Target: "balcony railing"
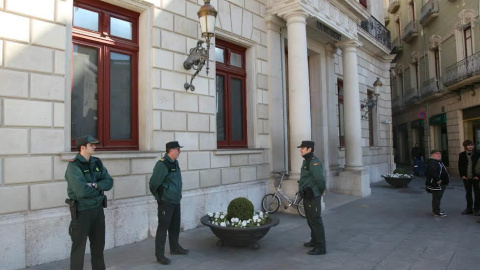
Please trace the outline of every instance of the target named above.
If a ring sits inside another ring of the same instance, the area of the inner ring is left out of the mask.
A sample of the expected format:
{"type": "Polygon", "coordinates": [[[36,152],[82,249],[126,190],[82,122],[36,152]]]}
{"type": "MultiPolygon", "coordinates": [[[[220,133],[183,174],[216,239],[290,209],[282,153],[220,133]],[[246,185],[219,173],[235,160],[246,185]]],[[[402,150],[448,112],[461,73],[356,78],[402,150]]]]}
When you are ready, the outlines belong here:
{"type": "Polygon", "coordinates": [[[436,0],[430,0],[422,7],[421,14],[420,24],[425,25],[427,24],[434,18],[438,16],[439,12],[439,8],[438,1],[436,0]]]}
{"type": "Polygon", "coordinates": [[[416,20],[412,21],[404,28],[403,39],[406,42],[408,42],[415,37],[418,36],[418,22],[419,21],[416,20]]]}
{"type": "Polygon", "coordinates": [[[391,45],[392,49],[394,52],[391,53],[397,53],[402,51],[403,49],[402,41],[401,39],[397,37],[397,38],[392,41],[391,45]]]}
{"type": "Polygon", "coordinates": [[[425,98],[432,95],[436,93],[439,93],[444,91],[444,88],[442,82],[442,78],[438,79],[435,77],[424,82],[423,85],[421,92],[421,98],[425,98]]]}
{"type": "Polygon", "coordinates": [[[391,0],[388,8],[388,12],[392,14],[396,12],[400,6],[400,0],[392,0],[392,2],[391,0]]]}
{"type": "Polygon", "coordinates": [[[390,49],[391,48],[391,44],[390,31],[386,28],[376,19],[372,16],[369,19],[360,23],[360,27],[366,31],[371,35],[377,40],[385,46],[390,49]]]}
{"type": "Polygon", "coordinates": [[[480,52],[472,55],[467,58],[460,61],[453,65],[449,66],[446,70],[446,74],[444,82],[445,86],[449,86],[459,82],[470,77],[480,74],[480,52]]]}
{"type": "Polygon", "coordinates": [[[411,88],[409,92],[405,95],[405,104],[409,104],[407,105],[414,104],[420,98],[419,94],[417,92],[416,88],[411,88]]]}
{"type": "Polygon", "coordinates": [[[392,102],[392,109],[397,111],[403,109],[404,107],[403,99],[400,97],[395,98],[392,102]]]}

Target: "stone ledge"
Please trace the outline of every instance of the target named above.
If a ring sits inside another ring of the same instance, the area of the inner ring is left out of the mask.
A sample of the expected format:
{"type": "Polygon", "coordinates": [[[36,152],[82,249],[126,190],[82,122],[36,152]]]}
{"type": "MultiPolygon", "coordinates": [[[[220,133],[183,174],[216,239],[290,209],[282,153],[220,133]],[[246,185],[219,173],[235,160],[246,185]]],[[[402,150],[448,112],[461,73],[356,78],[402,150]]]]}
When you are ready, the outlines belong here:
{"type": "Polygon", "coordinates": [[[233,155],[252,154],[259,154],[263,153],[264,149],[237,149],[239,150],[233,149],[230,149],[226,150],[215,150],[211,152],[215,155],[233,155]]]}
{"type": "MultiPolygon", "coordinates": [[[[159,157],[159,156],[161,152],[156,152],[134,151],[107,151],[103,152],[97,152],[93,155],[103,160],[114,159],[131,159],[150,158],[154,158],[159,157]]],[[[74,157],[78,153],[76,152],[63,152],[59,154],[62,161],[68,161],[74,157]]]]}

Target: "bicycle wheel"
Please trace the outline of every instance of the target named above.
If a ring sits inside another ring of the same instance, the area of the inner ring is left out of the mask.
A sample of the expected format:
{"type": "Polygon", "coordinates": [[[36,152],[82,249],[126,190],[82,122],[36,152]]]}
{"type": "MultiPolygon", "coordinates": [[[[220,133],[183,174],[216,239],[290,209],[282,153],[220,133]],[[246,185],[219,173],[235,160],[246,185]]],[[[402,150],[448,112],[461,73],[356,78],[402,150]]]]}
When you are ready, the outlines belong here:
{"type": "Polygon", "coordinates": [[[306,215],[303,202],[303,199],[300,199],[298,202],[297,206],[297,210],[300,215],[301,216],[305,218],[306,218],[306,215]]]}
{"type": "Polygon", "coordinates": [[[268,213],[274,213],[279,209],[280,203],[280,199],[274,194],[266,194],[262,200],[262,209],[268,213]]]}

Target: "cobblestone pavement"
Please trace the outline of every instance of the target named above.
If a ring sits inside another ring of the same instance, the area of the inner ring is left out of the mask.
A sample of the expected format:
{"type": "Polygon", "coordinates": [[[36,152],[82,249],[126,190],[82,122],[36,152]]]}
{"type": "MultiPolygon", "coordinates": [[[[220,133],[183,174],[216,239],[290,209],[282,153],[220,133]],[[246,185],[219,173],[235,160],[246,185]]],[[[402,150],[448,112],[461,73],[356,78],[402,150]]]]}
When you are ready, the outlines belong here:
{"type": "MultiPolygon", "coordinates": [[[[322,256],[312,256],[305,253],[309,250],[301,245],[309,239],[309,231],[306,220],[297,215],[279,213],[280,224],[272,228],[266,236],[259,241],[260,249],[228,247],[217,246],[217,240],[208,227],[201,227],[181,233],[181,244],[191,252],[185,256],[168,256],[173,260],[170,265],[164,266],[157,263],[154,254],[154,240],[150,239],[137,243],[107,250],[105,254],[107,269],[229,269],[255,270],[260,269],[338,269],[346,270],[367,269],[383,270],[408,269],[428,270],[449,269],[479,269],[480,237],[480,224],[476,222],[478,218],[459,214],[465,207],[464,189],[459,179],[454,179],[445,192],[441,208],[446,212],[447,217],[434,217],[431,212],[431,195],[426,193],[423,184],[425,179],[416,177],[407,188],[393,188],[383,181],[372,185],[372,195],[361,199],[345,195],[329,193],[324,197],[327,209],[323,214],[327,238],[327,254],[322,256]]],[[[45,270],[68,269],[69,260],[61,261],[28,268],[32,270],[45,270]]],[[[90,269],[90,256],[86,255],[86,269],[90,269]]]]}

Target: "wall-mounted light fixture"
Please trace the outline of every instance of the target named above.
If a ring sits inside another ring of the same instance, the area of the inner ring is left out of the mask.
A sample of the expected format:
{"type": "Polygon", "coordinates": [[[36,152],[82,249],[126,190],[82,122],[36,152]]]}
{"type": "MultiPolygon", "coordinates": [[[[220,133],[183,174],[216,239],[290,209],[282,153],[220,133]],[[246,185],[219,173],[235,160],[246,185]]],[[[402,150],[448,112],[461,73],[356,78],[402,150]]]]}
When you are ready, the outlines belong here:
{"type": "Polygon", "coordinates": [[[373,84],[374,88],[374,95],[368,98],[366,98],[362,101],[361,105],[361,109],[362,109],[366,108],[367,110],[362,117],[362,119],[368,119],[368,113],[374,108],[376,108],[381,88],[383,85],[378,76],[377,79],[373,84]]]}
{"type": "Polygon", "coordinates": [[[207,64],[206,71],[208,76],[209,64],[209,56],[210,42],[211,38],[215,36],[214,27],[215,29],[215,23],[217,12],[214,7],[210,5],[210,0],[204,0],[204,4],[199,10],[196,15],[198,15],[202,33],[202,37],[206,39],[205,40],[207,45],[205,49],[202,45],[204,41],[198,41],[196,47],[190,49],[190,53],[187,59],[185,60],[183,65],[186,70],[190,70],[192,68],[197,71],[191,77],[190,83],[187,82],[183,85],[187,92],[189,89],[194,92],[195,88],[192,84],[192,82],[196,76],[201,70],[205,64],[207,64]]]}

